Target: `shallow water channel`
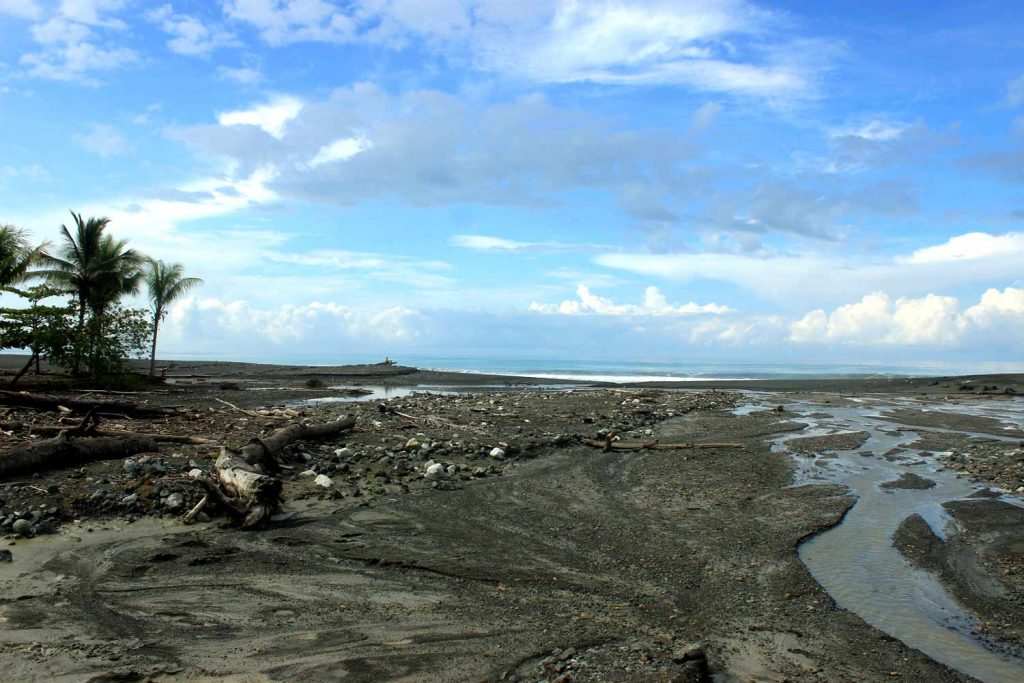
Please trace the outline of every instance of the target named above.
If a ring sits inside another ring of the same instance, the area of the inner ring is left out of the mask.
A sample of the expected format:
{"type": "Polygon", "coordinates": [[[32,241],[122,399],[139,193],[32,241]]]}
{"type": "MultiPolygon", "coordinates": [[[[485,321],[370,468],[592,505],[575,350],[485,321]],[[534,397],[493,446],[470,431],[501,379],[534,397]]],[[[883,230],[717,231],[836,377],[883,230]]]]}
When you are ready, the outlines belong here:
{"type": "MultiPolygon", "coordinates": [[[[890,452],[916,441],[916,429],[877,418],[883,411],[896,407],[893,402],[879,401],[840,406],[810,402],[786,405],[794,421],[808,424],[807,429],[773,440],[773,451],[788,452],[787,441],[804,437],[864,431],[871,434],[865,444],[855,450],[793,455],[797,463],[796,485],[826,481],[847,486],[857,497],[857,502],[838,526],[803,543],[799,549],[800,557],[814,576],[840,606],[851,611],[879,629],[951,667],[985,682],[1024,681],[1024,662],[995,650],[970,632],[977,619],[958,603],[932,574],[913,567],[893,545],[893,534],[908,515],[919,513],[942,538],[948,521],[942,503],[968,496],[981,487],[942,469],[934,454],[918,451],[890,452]],[[937,482],[933,489],[884,489],[879,486],[909,471],[937,482]]],[[[992,417],[1021,424],[1024,418],[1021,402],[994,403],[940,410],[992,417]]],[[[1006,502],[1021,505],[1020,498],[1005,496],[1006,502]]],[[[1001,438],[986,433],[985,438],[1001,438]]]]}

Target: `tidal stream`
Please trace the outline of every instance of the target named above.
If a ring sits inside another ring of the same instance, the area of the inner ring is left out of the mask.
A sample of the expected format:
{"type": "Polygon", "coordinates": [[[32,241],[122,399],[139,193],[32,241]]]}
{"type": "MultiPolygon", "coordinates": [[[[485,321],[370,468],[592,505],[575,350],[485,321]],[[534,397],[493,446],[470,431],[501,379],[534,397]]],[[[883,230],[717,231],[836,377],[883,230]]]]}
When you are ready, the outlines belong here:
{"type": "MultiPolygon", "coordinates": [[[[847,486],[858,499],[840,525],[801,544],[799,551],[802,561],[839,606],[854,612],[870,624],[952,668],[989,683],[1024,681],[1024,662],[995,649],[971,632],[978,618],[958,603],[932,574],[913,567],[893,545],[893,534],[904,519],[915,513],[920,514],[940,537],[945,538],[949,519],[941,504],[970,495],[981,487],[942,468],[934,453],[902,450],[918,438],[915,429],[883,419],[881,413],[898,405],[883,400],[841,405],[806,402],[786,406],[798,416],[789,419],[807,424],[807,429],[774,439],[772,449],[777,452],[792,451],[786,443],[794,439],[851,432],[869,432],[869,439],[858,449],[803,454],[791,452],[797,463],[796,484],[829,482],[847,486]],[[930,489],[882,489],[879,485],[910,471],[937,483],[930,489]]],[[[988,401],[967,407],[942,407],[943,412],[961,412],[1021,425],[1024,417],[1021,402],[988,401]]],[[[1005,495],[1004,501],[1022,506],[1020,498],[1005,495]]],[[[1011,437],[984,433],[986,439],[1007,439],[1011,437]]]]}

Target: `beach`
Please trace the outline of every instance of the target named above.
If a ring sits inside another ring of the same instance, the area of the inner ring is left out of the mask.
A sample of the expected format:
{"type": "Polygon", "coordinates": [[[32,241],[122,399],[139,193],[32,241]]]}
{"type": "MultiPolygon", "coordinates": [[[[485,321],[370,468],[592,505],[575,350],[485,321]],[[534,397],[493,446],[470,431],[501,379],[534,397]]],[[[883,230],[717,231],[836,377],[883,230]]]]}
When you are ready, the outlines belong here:
{"type": "MultiPolygon", "coordinates": [[[[628,385],[420,370],[396,365],[313,367],[171,360],[161,364],[165,383],[115,398],[174,411],[157,419],[104,418],[105,429],[194,437],[203,444],[160,442],[158,451],[23,474],[1,482],[3,541],[13,561],[0,563],[0,649],[12,680],[286,680],[773,681],[1019,681],[1024,575],[1018,487],[1022,487],[1021,376],[787,380],[628,385]],[[222,446],[236,449],[294,422],[323,423],[353,415],[356,428],[328,439],[296,441],[281,454],[284,505],[262,529],[240,530],[211,506],[188,525],[180,520],[205,494],[188,473],[211,470],[222,446]],[[917,613],[920,590],[945,613],[917,613]],[[17,519],[29,519],[31,539],[12,532],[17,519]]],[[[7,405],[3,448],[8,453],[33,440],[33,427],[55,424],[54,414],[7,405]]],[[[87,392],[28,385],[32,390],[81,399],[87,392]]]]}

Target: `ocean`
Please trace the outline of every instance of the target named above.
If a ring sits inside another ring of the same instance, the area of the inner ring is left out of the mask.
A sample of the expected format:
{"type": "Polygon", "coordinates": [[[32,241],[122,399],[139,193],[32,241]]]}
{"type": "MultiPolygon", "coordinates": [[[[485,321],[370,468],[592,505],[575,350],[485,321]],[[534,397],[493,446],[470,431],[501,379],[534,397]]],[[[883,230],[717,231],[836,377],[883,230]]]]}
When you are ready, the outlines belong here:
{"type": "MultiPolygon", "coordinates": [[[[971,362],[844,363],[749,360],[707,360],[695,359],[664,360],[550,359],[538,358],[446,356],[417,355],[413,354],[393,357],[396,363],[428,369],[472,373],[479,373],[537,377],[555,380],[571,380],[624,382],[778,379],[814,379],[906,377],[1001,373],[1024,373],[1024,363],[988,362],[981,363],[971,362]]],[[[294,354],[283,354],[271,356],[223,358],[196,354],[178,355],[168,354],[167,358],[177,360],[233,360],[245,362],[303,365],[336,365],[382,362],[383,358],[360,355],[340,355],[329,357],[294,354]]]]}

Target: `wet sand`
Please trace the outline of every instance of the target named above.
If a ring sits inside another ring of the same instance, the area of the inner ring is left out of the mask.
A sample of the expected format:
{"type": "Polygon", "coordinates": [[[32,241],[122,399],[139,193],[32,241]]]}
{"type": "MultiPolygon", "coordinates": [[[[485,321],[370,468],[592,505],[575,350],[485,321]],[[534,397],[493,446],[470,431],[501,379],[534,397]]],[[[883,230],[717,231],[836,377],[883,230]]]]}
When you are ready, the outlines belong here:
{"type": "MultiPolygon", "coordinates": [[[[455,394],[398,395],[387,402],[399,411],[423,417],[417,424],[378,412],[374,402],[308,404],[302,417],[315,421],[349,411],[359,418],[357,433],[292,451],[291,462],[331,474],[335,488],[324,492],[296,474],[286,480],[286,511],[266,530],[245,533],[210,522],[184,527],[153,492],[153,481],[176,487],[192,463],[204,466],[214,457],[209,448],[175,447],[138,466],[145,477],[126,478],[119,463],[96,463],[84,473],[46,472],[30,487],[1,488],[6,510],[57,501],[73,514],[54,535],[4,541],[15,562],[0,564],[0,658],[7,680],[549,680],[702,680],[703,664],[724,681],[955,681],[972,680],[869,625],[854,613],[837,605],[804,567],[797,550],[803,541],[841,522],[856,499],[842,486],[822,482],[794,486],[795,457],[771,448],[771,439],[803,430],[797,414],[766,409],[800,400],[833,408],[872,394],[931,410],[934,418],[902,415],[944,430],[952,424],[943,404],[1021,399],[979,394],[918,379],[902,390],[851,381],[801,384],[760,398],[765,409],[732,413],[744,396],[627,388],[554,391],[518,378],[447,376],[382,366],[331,369],[198,363],[169,364],[170,392],[146,400],[187,407],[189,417],[160,426],[238,443],[266,425],[216,404],[217,397],[244,408],[329,397],[332,390],[304,387],[311,376],[333,385],[448,386],[455,394]],[[601,452],[580,442],[614,428],[626,439],[656,439],[671,443],[733,442],[744,448],[668,451],[601,452]],[[420,473],[431,458],[454,467],[450,485],[435,486],[420,473]],[[114,497],[90,500],[96,488],[116,489],[114,497]],[[142,494],[129,508],[119,501],[129,491],[142,494]],[[438,416],[458,429],[425,419],[438,416]]],[[[803,457],[862,447],[862,434],[804,441],[803,457]]],[[[1001,377],[978,385],[1015,386],[1019,378],[1001,377]]],[[[1016,546],[989,544],[1012,559],[1016,546]]],[[[992,428],[981,418],[961,428],[992,428]]],[[[937,431],[932,439],[964,437],[937,431]]]]}

